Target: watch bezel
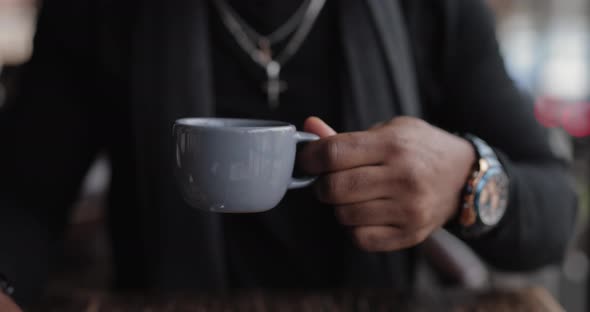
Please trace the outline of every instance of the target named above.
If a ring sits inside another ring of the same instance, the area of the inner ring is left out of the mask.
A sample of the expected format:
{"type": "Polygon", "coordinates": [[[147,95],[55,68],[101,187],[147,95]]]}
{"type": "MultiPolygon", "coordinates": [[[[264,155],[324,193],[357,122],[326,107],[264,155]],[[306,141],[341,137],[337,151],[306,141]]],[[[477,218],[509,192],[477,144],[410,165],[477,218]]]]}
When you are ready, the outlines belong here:
{"type": "Polygon", "coordinates": [[[509,205],[510,187],[510,177],[494,151],[486,142],[473,135],[467,133],[462,135],[464,139],[470,142],[474,148],[478,158],[473,167],[473,171],[469,177],[462,194],[462,203],[457,218],[458,232],[465,238],[471,238],[478,237],[488,232],[497,226],[504,218],[509,205]],[[490,180],[500,175],[504,182],[498,182],[502,186],[498,189],[485,189],[489,185],[491,188],[490,180]],[[492,197],[490,202],[480,203],[480,201],[485,194],[500,194],[501,197],[499,201],[492,197]]]}
{"type": "Polygon", "coordinates": [[[498,224],[504,215],[508,205],[509,187],[508,188],[509,179],[507,175],[500,166],[494,166],[487,169],[475,187],[473,206],[477,214],[479,221],[485,226],[492,227],[498,224]],[[502,201],[500,207],[495,207],[492,209],[498,209],[498,211],[493,219],[489,219],[487,213],[482,213],[482,209],[489,209],[489,207],[480,207],[480,198],[485,188],[489,183],[489,179],[500,176],[506,183],[506,187],[499,191],[504,193],[502,195],[506,200],[502,201]]]}

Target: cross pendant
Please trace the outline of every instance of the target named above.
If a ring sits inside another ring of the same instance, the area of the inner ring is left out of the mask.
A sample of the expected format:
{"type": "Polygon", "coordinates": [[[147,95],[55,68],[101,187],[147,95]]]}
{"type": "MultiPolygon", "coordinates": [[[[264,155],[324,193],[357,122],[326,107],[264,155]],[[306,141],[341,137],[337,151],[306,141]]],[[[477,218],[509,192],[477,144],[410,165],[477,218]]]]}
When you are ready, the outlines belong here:
{"type": "Polygon", "coordinates": [[[263,87],[267,95],[269,107],[274,110],[279,107],[279,102],[280,94],[286,90],[287,90],[287,85],[285,81],[280,80],[281,65],[277,62],[273,60],[269,62],[266,66],[267,77],[267,81],[263,87]]]}

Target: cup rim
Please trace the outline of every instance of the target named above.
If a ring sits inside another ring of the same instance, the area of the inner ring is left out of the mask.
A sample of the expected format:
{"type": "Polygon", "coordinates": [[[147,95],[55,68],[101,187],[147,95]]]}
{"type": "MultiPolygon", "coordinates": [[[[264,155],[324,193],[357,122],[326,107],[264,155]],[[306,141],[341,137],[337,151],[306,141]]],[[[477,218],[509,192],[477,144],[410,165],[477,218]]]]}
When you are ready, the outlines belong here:
{"type": "Polygon", "coordinates": [[[283,131],[288,130],[294,130],[295,126],[287,122],[272,120],[255,119],[235,118],[198,117],[190,117],[188,118],[180,118],[175,121],[175,126],[182,126],[199,129],[214,129],[217,131],[233,131],[256,130],[274,131],[279,130],[283,131]],[[250,123],[254,124],[258,123],[261,125],[243,126],[228,126],[224,127],[210,123],[212,121],[242,123],[246,124],[250,123]]]}

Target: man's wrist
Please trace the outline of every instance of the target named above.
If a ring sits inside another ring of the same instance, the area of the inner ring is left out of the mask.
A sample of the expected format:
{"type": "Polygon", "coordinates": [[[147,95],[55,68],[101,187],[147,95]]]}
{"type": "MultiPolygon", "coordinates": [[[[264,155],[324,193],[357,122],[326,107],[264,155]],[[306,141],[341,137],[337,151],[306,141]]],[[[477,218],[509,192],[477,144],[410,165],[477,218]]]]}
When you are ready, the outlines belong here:
{"type": "Polygon", "coordinates": [[[478,157],[477,152],[473,146],[469,141],[462,137],[457,135],[457,139],[461,141],[461,149],[460,147],[461,161],[459,162],[461,165],[460,170],[457,171],[461,174],[455,193],[458,200],[457,204],[453,208],[453,213],[449,216],[448,223],[456,221],[459,216],[461,212],[462,197],[464,193],[466,183],[467,183],[471,176],[474,170],[477,166],[478,157]]]}

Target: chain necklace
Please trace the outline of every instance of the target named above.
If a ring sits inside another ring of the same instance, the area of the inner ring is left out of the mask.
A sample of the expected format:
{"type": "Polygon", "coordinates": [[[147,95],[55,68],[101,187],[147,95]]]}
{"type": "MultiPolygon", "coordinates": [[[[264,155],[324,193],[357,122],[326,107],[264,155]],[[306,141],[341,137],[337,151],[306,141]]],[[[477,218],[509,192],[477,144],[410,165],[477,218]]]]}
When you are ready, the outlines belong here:
{"type": "Polygon", "coordinates": [[[282,68],[297,52],[309,34],[319,15],[325,4],[326,0],[310,0],[305,2],[286,23],[270,34],[266,36],[261,35],[257,32],[249,25],[223,0],[214,0],[213,2],[220,13],[223,23],[232,35],[240,47],[249,55],[251,59],[265,71],[267,76],[267,80],[263,85],[263,89],[267,95],[268,103],[269,107],[274,110],[280,105],[280,94],[287,89],[287,84],[279,78],[282,68]],[[284,40],[291,35],[283,50],[275,56],[272,49],[272,45],[284,40]]]}
{"type": "Polygon", "coordinates": [[[311,0],[305,0],[288,20],[282,25],[268,35],[262,35],[246,22],[228,3],[223,0],[221,4],[222,8],[221,9],[230,13],[233,17],[252,40],[258,42],[258,39],[262,38],[266,38],[271,45],[274,45],[287,39],[299,26],[310,5],[311,0]]]}

